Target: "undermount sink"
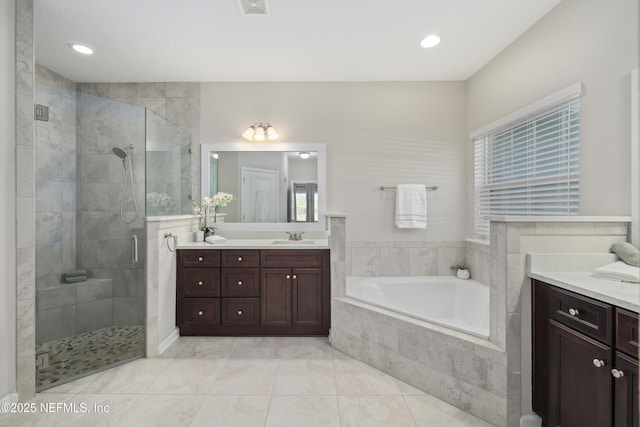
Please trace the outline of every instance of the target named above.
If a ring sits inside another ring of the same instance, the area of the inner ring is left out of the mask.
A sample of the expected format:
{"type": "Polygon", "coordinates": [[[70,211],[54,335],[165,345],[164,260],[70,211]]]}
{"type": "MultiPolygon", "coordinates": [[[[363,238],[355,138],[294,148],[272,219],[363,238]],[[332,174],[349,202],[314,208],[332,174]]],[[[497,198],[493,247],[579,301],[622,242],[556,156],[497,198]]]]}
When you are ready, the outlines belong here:
{"type": "Polygon", "coordinates": [[[312,240],[275,240],[271,243],[277,245],[309,245],[314,244],[316,243],[312,240]]]}

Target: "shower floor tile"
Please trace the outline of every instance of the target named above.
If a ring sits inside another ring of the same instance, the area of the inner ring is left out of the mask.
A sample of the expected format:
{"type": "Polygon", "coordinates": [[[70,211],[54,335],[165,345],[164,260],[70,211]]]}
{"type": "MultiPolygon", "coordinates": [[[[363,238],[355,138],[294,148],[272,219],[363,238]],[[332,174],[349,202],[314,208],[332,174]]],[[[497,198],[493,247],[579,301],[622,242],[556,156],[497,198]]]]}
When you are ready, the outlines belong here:
{"type": "Polygon", "coordinates": [[[144,328],[140,326],[112,326],[73,336],[52,341],[38,345],[36,349],[36,355],[49,352],[49,367],[37,369],[36,388],[40,391],[76,379],[84,375],[126,362],[130,360],[144,356],[144,328]]]}

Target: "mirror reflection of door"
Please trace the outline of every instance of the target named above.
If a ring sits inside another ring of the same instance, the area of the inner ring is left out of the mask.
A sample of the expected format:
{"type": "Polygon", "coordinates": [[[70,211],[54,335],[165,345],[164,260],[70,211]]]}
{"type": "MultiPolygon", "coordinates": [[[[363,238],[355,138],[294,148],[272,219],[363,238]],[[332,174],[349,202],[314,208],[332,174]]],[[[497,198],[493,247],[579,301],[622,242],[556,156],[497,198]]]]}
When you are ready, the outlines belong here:
{"type": "Polygon", "coordinates": [[[278,194],[279,172],[275,170],[262,169],[246,167],[242,167],[241,172],[241,208],[242,222],[255,223],[277,222],[278,214],[278,194]]]}
{"type": "Polygon", "coordinates": [[[291,205],[289,221],[292,222],[318,222],[318,188],[317,183],[313,182],[304,183],[302,182],[293,182],[291,185],[291,205]]]}

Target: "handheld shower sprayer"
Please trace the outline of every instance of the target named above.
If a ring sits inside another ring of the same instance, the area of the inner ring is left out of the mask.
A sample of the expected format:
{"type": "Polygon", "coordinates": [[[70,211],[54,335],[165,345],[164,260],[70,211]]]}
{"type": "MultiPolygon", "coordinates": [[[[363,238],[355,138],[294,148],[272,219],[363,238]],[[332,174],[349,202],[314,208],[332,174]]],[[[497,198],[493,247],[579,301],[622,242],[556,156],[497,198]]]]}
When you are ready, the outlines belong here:
{"type": "MultiPolygon", "coordinates": [[[[130,157],[123,149],[115,146],[112,150],[114,154],[122,160],[124,169],[124,176],[123,187],[120,210],[120,216],[123,222],[129,224],[133,222],[137,218],[138,209],[134,186],[132,166],[130,157]],[[134,217],[130,220],[125,219],[124,214],[124,204],[127,186],[127,165],[128,165],[131,188],[135,210],[134,217]]],[[[133,150],[133,145],[129,147],[133,150]]]]}
{"type": "Polygon", "coordinates": [[[128,157],[128,154],[122,149],[118,147],[114,147],[112,150],[115,155],[119,157],[122,161],[123,162],[123,166],[126,170],[126,165],[125,161],[128,157]]]}

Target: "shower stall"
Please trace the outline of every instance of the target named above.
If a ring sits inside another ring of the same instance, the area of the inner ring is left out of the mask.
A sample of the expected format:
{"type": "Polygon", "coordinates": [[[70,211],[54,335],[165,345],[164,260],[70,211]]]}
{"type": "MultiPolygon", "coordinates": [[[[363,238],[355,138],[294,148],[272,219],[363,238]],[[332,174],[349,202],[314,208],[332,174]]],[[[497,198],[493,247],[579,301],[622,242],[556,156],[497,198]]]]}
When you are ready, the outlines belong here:
{"type": "Polygon", "coordinates": [[[151,215],[170,215],[190,212],[188,202],[190,183],[190,134],[150,110],[96,90],[96,84],[75,83],[41,66],[36,66],[36,103],[48,111],[48,120],[36,120],[36,358],[36,388],[40,391],[145,355],[146,254],[145,217],[151,215]]]}

